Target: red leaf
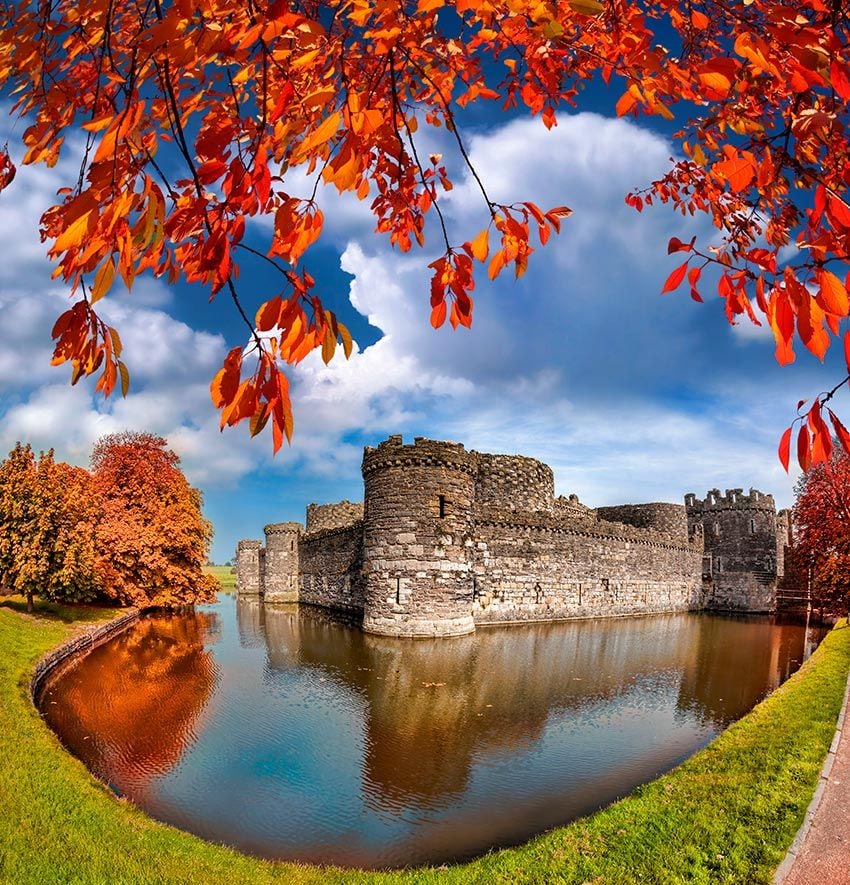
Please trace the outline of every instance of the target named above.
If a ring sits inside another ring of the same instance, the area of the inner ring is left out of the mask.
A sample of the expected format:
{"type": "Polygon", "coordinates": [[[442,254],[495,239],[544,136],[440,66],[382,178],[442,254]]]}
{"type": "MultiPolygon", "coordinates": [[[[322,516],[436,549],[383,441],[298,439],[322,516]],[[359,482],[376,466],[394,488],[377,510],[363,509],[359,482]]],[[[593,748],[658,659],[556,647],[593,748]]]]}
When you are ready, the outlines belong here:
{"type": "Polygon", "coordinates": [[[809,429],[806,424],[801,425],[797,440],[797,452],[799,465],[804,472],[808,470],[810,465],[810,448],[809,429]]]}
{"type": "Polygon", "coordinates": [[[790,427],[786,429],[781,438],[778,451],[779,459],[787,474],[789,469],[790,449],[790,444],[792,432],[792,428],[790,427]]]}
{"type": "Polygon", "coordinates": [[[842,446],[847,453],[850,453],[850,433],[832,411],[831,409],[828,409],[831,422],[835,430],[837,436],[842,446]]]}
{"type": "Polygon", "coordinates": [[[694,236],[689,243],[685,243],[676,237],[672,237],[669,241],[667,250],[668,255],[677,252],[687,252],[692,251],[696,238],[694,236]]]}
{"type": "Polygon", "coordinates": [[[668,277],[661,292],[663,294],[673,291],[680,285],[684,278],[687,271],[688,261],[686,261],[672,272],[668,277]]]}

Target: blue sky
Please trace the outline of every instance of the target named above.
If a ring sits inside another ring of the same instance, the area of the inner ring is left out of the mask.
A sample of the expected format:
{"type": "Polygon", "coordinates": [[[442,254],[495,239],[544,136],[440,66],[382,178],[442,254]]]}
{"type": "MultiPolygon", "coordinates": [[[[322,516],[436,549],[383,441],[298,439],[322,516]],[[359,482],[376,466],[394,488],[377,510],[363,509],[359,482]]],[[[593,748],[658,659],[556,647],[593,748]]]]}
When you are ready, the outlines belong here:
{"type": "MultiPolygon", "coordinates": [[[[351,360],[336,359],[326,368],[315,353],[292,373],[296,433],[292,445],[273,458],[267,435],[250,440],[245,426],[220,432],[207,387],[228,349],[244,342],[243,330],[225,298],[211,303],[198,288],[140,279],[131,293],[116,293],[103,302],[103,316],[120,329],[133,382],[129,397],[102,400],[85,381],[71,389],[66,367],[50,368],[50,329],[68,295],[50,276],[37,220],[58,187],[75,178],[73,147],[55,169],[21,168],[12,187],[0,195],[0,329],[0,449],[7,452],[19,438],[85,465],[93,442],[102,434],[128,428],[165,435],[192,481],[204,491],[206,515],[215,523],[214,559],[226,560],[240,537],[261,537],[265,522],[303,518],[306,503],[362,498],[361,449],[394,433],[458,440],[482,451],[527,453],[553,465],[558,493],[575,493],[590,506],[655,500],[680,501],[685,492],[756,486],[789,506],[795,476],[787,477],[776,460],[776,445],[797,404],[842,377],[838,353],[829,356],[826,369],[804,349],[790,368],[775,365],[771,332],[746,323],[730,328],[716,296],[697,306],[684,291],[660,297],[661,284],[677,262],[665,253],[669,236],[712,238],[706,219],[685,219],[663,206],[637,213],[623,204],[624,194],[661,174],[675,151],[664,130],[612,117],[615,96],[594,92],[585,112],[559,115],[558,127],[548,132],[539,120],[477,111],[464,129],[473,162],[496,201],[533,200],[545,208],[565,203],[575,211],[558,236],[532,256],[528,273],[521,279],[478,280],[472,331],[430,328],[428,263],[436,250],[402,255],[377,236],[366,204],[322,190],[327,236],[304,259],[326,301],[350,327],[358,346],[351,360]]],[[[483,203],[450,146],[425,133],[419,149],[442,151],[456,185],[443,204],[456,242],[470,238],[487,222],[483,203]]],[[[277,290],[265,269],[244,265],[240,287],[250,298],[249,313],[277,290]]],[[[17,157],[23,126],[2,115],[0,137],[17,157]]],[[[269,231],[258,221],[250,234],[261,248],[269,231]]],[[[288,178],[289,193],[305,193],[310,185],[288,178]]]]}

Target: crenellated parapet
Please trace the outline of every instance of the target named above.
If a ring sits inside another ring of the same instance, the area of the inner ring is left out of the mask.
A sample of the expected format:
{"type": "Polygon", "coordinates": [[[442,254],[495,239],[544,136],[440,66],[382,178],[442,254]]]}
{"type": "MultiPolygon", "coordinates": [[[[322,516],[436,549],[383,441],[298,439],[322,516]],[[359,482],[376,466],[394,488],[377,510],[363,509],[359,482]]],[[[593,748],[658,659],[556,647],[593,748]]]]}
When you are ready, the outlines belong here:
{"type": "Polygon", "coordinates": [[[743,489],[727,489],[723,495],[718,488],[709,491],[704,499],[700,499],[693,493],[686,493],[685,498],[685,506],[689,511],[700,512],[710,511],[754,509],[775,512],[776,508],[773,496],[755,489],[751,488],[748,494],[744,494],[743,489]]]}
{"type": "Polygon", "coordinates": [[[413,467],[424,468],[444,468],[473,475],[477,472],[477,464],[476,453],[467,451],[463,444],[451,442],[437,441],[416,437],[413,444],[404,444],[402,435],[391,435],[387,440],[382,442],[376,447],[365,447],[362,468],[363,477],[376,470],[391,468],[413,467]]]}

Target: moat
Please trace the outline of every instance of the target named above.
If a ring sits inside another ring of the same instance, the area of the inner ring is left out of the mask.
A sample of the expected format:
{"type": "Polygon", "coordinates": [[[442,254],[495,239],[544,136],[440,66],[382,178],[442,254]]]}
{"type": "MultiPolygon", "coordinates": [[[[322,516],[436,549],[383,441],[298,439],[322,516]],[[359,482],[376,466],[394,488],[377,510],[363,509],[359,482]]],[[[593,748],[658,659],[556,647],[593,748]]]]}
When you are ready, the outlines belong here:
{"type": "Polygon", "coordinates": [[[48,686],[40,705],[50,725],[97,776],[155,817],[206,838],[266,857],[374,868],[449,862],[517,843],[609,803],[678,764],[746,712],[796,670],[821,638],[822,632],[761,618],[689,613],[486,628],[455,640],[407,640],[368,635],[308,606],[263,605],[259,600],[222,595],[219,603],[190,613],[147,617],[98,648],[48,686]]]}

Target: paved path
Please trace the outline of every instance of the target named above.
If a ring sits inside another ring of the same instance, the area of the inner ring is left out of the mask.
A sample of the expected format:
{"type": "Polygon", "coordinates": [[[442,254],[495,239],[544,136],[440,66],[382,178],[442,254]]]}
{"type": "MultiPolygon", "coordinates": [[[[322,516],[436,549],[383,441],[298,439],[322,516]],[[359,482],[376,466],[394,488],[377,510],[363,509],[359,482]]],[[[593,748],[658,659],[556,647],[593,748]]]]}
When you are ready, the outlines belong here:
{"type": "Polygon", "coordinates": [[[810,808],[807,819],[811,824],[806,832],[804,824],[787,857],[777,872],[774,882],[784,885],[850,885],[850,719],[846,718],[849,695],[845,695],[844,709],[838,723],[838,731],[825,764],[813,803],[819,799],[815,809],[810,808]]]}

